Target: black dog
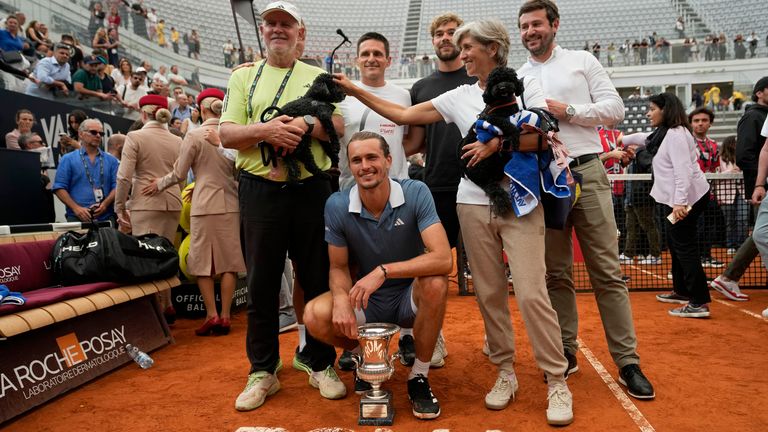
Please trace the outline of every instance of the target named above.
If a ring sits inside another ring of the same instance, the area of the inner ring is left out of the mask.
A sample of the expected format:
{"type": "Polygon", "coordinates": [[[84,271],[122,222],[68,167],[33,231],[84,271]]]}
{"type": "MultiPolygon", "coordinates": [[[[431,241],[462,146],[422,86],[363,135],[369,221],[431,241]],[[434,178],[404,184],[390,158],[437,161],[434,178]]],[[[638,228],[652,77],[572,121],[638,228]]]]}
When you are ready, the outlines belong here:
{"type": "MultiPolygon", "coordinates": [[[[341,102],[346,95],[339,85],[335,82],[330,74],[325,73],[317,76],[304,96],[288,103],[282,107],[271,106],[264,110],[261,117],[262,121],[266,121],[265,116],[274,111],[278,115],[287,115],[295,118],[310,115],[317,118],[329,137],[329,141],[320,141],[321,146],[331,160],[333,166],[338,166],[340,146],[340,142],[332,121],[332,115],[335,107],[331,104],[341,102]]],[[[299,162],[303,163],[306,169],[314,175],[324,174],[316,164],[310,149],[311,137],[306,133],[292,154],[279,155],[284,161],[287,167],[288,181],[295,182],[299,180],[301,172],[299,162]]],[[[272,146],[262,141],[260,145],[265,166],[270,163],[277,167],[277,156],[272,146]]]]}
{"type": "MultiPolygon", "coordinates": [[[[510,121],[510,117],[520,110],[516,102],[516,97],[522,94],[524,90],[523,82],[519,80],[514,69],[503,67],[497,67],[490,73],[483,96],[486,106],[477,119],[486,121],[501,130],[505,147],[514,150],[519,149],[519,138],[520,132],[516,125],[510,121]]],[[[492,211],[499,216],[506,216],[512,209],[509,191],[503,189],[499,183],[505,177],[504,168],[511,156],[509,152],[497,152],[484,159],[472,167],[468,167],[469,158],[461,159],[465,151],[461,148],[478,140],[474,124],[464,139],[460,142],[458,150],[459,155],[464,174],[482,189],[489,197],[492,211]]]]}

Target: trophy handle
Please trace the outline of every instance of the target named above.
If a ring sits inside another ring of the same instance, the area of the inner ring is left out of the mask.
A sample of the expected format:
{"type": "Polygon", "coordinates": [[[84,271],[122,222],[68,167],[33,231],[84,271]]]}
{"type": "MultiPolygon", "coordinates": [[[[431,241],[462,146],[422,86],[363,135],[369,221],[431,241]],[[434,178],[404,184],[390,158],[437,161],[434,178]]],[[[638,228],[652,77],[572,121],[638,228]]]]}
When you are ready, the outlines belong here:
{"type": "Polygon", "coordinates": [[[398,349],[398,351],[391,355],[390,358],[389,364],[392,365],[397,360],[401,357],[401,353],[398,349]]]}

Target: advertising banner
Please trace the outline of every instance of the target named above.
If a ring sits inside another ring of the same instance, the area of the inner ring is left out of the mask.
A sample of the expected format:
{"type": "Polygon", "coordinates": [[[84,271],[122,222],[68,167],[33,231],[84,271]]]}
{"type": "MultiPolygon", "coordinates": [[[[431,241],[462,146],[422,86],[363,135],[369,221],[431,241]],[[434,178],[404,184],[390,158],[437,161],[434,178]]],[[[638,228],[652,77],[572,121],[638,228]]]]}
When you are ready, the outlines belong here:
{"type": "Polygon", "coordinates": [[[15,336],[0,342],[0,424],[30,409],[132,361],[126,352],[125,345],[129,343],[147,352],[171,343],[171,336],[155,305],[153,295],[143,297],[15,336]]]}

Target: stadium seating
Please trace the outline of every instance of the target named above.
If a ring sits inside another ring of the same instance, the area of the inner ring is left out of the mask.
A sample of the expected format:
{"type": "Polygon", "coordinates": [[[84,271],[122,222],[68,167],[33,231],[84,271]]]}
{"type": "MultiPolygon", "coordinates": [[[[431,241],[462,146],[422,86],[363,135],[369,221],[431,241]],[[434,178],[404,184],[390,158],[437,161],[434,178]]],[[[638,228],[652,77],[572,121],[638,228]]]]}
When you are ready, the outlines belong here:
{"type": "MultiPolygon", "coordinates": [[[[760,38],[765,38],[765,18],[768,14],[768,3],[764,0],[743,0],[735,3],[718,0],[689,0],[689,4],[694,8],[696,12],[712,30],[718,34],[724,32],[731,41],[736,34],[742,33],[745,38],[754,30],[760,38]]],[[[763,45],[762,40],[759,45],[763,45]]]]}
{"type": "MultiPolygon", "coordinates": [[[[619,6],[614,2],[606,0],[559,0],[558,5],[561,16],[565,17],[557,35],[559,44],[564,47],[574,49],[581,49],[586,41],[590,41],[590,45],[596,40],[600,41],[604,50],[611,41],[618,45],[626,39],[644,38],[655,30],[660,36],[671,38],[674,34],[674,20],[675,12],[668,0],[649,0],[638,3],[623,3],[619,6]]],[[[418,44],[417,54],[433,52],[428,28],[433,17],[446,11],[456,11],[466,22],[489,18],[488,11],[493,11],[492,16],[501,20],[507,27],[511,35],[512,47],[508,63],[513,66],[519,65],[526,61],[527,53],[521,45],[517,28],[517,15],[520,2],[500,2],[492,0],[425,0],[423,4],[420,37],[418,44]]]]}

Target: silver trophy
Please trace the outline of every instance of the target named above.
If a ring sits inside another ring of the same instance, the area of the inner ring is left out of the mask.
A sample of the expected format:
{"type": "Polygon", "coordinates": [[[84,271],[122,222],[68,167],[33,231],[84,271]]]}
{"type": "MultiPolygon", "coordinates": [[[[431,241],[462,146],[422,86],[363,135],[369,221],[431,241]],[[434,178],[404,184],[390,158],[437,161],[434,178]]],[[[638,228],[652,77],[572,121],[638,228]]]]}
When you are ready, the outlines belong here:
{"type": "Polygon", "coordinates": [[[357,367],[356,373],[358,378],[371,384],[372,388],[361,397],[359,412],[359,425],[393,425],[394,411],[391,392],[380,389],[381,385],[391,377],[394,371],[394,363],[400,356],[399,351],[389,356],[389,346],[391,338],[400,331],[400,327],[394,324],[386,323],[369,323],[358,327],[358,339],[361,347],[362,355],[353,354],[353,359],[357,367]]]}

